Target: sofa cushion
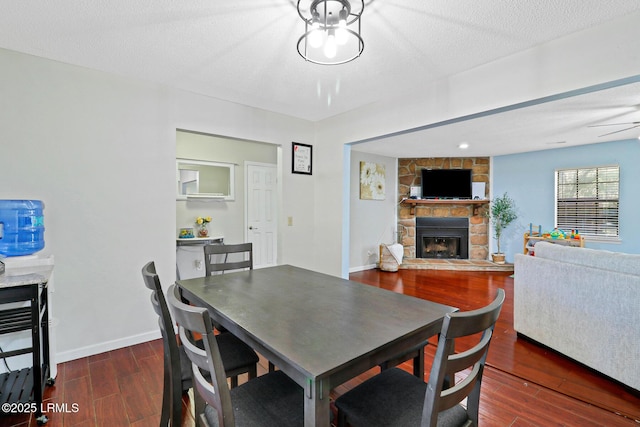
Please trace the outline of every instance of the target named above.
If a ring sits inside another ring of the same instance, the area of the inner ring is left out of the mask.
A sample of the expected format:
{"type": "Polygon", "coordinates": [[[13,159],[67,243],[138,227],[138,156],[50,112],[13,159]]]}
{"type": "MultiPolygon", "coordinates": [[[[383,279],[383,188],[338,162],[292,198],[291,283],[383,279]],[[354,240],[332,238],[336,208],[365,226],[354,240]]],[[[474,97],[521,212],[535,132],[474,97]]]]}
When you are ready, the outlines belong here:
{"type": "Polygon", "coordinates": [[[565,246],[542,241],[535,244],[535,256],[573,264],[592,267],[631,275],[640,276],[640,254],[631,254],[584,248],[565,246]]]}
{"type": "MultiPolygon", "coordinates": [[[[640,390],[640,372],[637,361],[640,350],[640,312],[638,304],[640,300],[640,275],[632,275],[535,256],[515,254],[514,303],[513,314],[514,328],[517,332],[534,340],[627,385],[636,390],[640,390]]],[[[573,252],[580,252],[585,249],[573,248],[563,248],[573,252]]]]}

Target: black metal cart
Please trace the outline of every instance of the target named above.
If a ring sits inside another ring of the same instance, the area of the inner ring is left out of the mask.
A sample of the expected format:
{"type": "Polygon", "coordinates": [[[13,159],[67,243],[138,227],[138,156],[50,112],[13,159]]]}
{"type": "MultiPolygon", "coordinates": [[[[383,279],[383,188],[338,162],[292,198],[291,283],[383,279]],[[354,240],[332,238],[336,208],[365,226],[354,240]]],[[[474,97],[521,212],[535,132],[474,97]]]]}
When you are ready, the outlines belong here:
{"type": "MultiPolygon", "coordinates": [[[[46,385],[53,385],[54,379],[50,377],[49,342],[49,320],[48,291],[47,287],[48,275],[34,274],[27,274],[22,276],[12,277],[0,287],[0,335],[22,331],[31,330],[31,346],[11,351],[0,352],[0,358],[6,358],[31,353],[33,362],[31,367],[0,374],[0,403],[3,408],[15,408],[34,412],[39,426],[49,421],[47,417],[42,411],[43,392],[46,385]],[[29,301],[28,305],[16,307],[13,303],[29,301]]],[[[6,415],[5,411],[1,413],[6,415]]]]}

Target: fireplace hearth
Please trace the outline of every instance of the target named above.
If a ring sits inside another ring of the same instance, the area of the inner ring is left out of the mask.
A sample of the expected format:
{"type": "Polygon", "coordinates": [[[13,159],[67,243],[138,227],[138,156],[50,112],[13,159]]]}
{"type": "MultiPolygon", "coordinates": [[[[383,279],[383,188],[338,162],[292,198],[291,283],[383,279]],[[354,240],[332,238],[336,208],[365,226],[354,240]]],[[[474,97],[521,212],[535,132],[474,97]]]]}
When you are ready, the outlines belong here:
{"type": "Polygon", "coordinates": [[[419,217],[416,220],[416,258],[423,258],[450,259],[468,259],[469,233],[469,218],[419,217]]]}

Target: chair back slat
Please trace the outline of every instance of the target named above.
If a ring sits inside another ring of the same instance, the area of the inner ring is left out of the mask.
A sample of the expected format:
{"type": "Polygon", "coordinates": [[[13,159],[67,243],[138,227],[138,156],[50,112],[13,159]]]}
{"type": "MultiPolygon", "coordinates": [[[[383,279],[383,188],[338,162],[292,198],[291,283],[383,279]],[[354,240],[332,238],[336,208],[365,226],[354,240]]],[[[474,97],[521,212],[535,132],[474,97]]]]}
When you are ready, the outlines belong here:
{"type": "Polygon", "coordinates": [[[479,343],[467,350],[459,353],[451,354],[448,358],[448,368],[450,372],[459,372],[473,365],[477,362],[480,361],[486,352],[493,334],[492,331],[487,331],[487,333],[483,335],[479,343]]]}
{"type": "Polygon", "coordinates": [[[160,284],[159,279],[156,272],[155,263],[153,261],[146,263],[142,270],[142,274],[144,283],[147,288],[153,291],[157,291],[160,290],[160,284]]]}
{"type": "Polygon", "coordinates": [[[162,319],[164,315],[162,309],[161,304],[158,298],[158,292],[152,292],[150,296],[151,303],[155,313],[159,316],[159,320],[161,321],[164,319],[162,319]]]}
{"type": "Polygon", "coordinates": [[[216,244],[204,245],[205,271],[207,276],[217,272],[222,272],[234,270],[249,269],[253,269],[252,243],[243,243],[239,244],[228,244],[220,245],[216,244]],[[222,261],[218,260],[223,257],[222,261]]]}
{"type": "Polygon", "coordinates": [[[223,272],[228,271],[245,269],[250,268],[250,261],[238,261],[236,262],[228,262],[217,264],[211,263],[209,270],[209,274],[216,272],[223,272]]]}
{"type": "Polygon", "coordinates": [[[442,391],[439,404],[439,412],[443,410],[451,408],[464,400],[469,395],[476,384],[479,376],[479,372],[482,367],[477,363],[473,368],[472,372],[464,379],[448,389],[442,391]]]}
{"type": "MultiPolygon", "coordinates": [[[[492,328],[498,318],[502,304],[498,297],[492,303],[480,309],[468,311],[451,313],[445,318],[445,323],[442,328],[447,327],[448,337],[453,339],[467,336],[486,331],[487,329],[492,328]],[[454,326],[450,325],[454,318],[454,326]]],[[[504,295],[504,290],[499,288],[498,293],[499,295],[501,290],[504,295]]]]}

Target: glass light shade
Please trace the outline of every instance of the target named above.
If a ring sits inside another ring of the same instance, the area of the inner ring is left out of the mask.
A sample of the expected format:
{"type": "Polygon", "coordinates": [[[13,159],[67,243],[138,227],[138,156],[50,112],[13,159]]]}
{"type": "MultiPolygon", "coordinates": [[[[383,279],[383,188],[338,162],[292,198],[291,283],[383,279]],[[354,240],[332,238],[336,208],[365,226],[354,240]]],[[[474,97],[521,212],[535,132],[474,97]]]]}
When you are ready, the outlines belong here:
{"type": "Polygon", "coordinates": [[[360,56],[364,48],[364,42],[361,36],[361,15],[364,9],[364,0],[298,0],[298,13],[305,23],[305,33],[298,39],[297,48],[300,55],[307,61],[324,65],[334,65],[346,63],[360,56]]]}

